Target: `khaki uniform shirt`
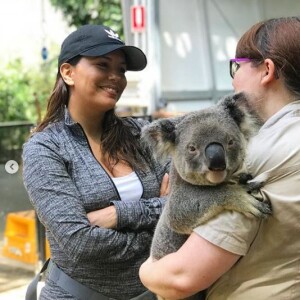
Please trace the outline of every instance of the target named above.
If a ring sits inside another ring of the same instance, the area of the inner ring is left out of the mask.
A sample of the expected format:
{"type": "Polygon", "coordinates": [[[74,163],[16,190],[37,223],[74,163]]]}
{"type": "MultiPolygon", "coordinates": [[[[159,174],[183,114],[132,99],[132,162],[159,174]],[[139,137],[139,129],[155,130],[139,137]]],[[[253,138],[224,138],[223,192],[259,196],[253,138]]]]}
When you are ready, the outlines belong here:
{"type": "Polygon", "coordinates": [[[212,243],[234,253],[242,255],[240,260],[208,290],[207,299],[212,300],[257,300],[276,299],[280,300],[289,299],[300,300],[300,101],[295,101],[282,109],[269,119],[250,143],[247,162],[250,173],[257,179],[266,180],[266,184],[261,191],[265,199],[271,200],[273,213],[267,220],[260,220],[254,217],[227,211],[205,224],[196,228],[195,232],[212,243]]]}

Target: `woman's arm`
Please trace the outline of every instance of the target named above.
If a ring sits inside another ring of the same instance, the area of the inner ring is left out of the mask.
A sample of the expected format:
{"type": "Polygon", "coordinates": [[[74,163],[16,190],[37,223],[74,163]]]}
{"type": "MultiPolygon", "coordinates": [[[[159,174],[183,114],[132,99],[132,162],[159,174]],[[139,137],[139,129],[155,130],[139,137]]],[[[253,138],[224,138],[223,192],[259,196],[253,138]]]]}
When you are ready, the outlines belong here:
{"type": "MultiPolygon", "coordinates": [[[[97,210],[87,213],[87,216],[91,224],[94,225],[106,228],[116,229],[117,227],[118,221],[116,207],[113,205],[110,206],[102,209],[97,210]]],[[[160,190],[160,197],[166,196],[169,192],[169,175],[166,173],[163,177],[160,190]]]]}
{"type": "Polygon", "coordinates": [[[137,256],[137,252],[147,251],[153,234],[145,229],[138,232],[130,231],[118,231],[90,225],[83,203],[79,196],[79,193],[72,179],[68,174],[66,165],[60,154],[58,143],[55,142],[55,138],[44,135],[38,138],[33,137],[24,145],[23,152],[23,170],[24,184],[40,220],[49,231],[66,254],[76,261],[82,261],[95,259],[99,260],[103,259],[107,262],[111,262],[130,259],[137,256]],[[138,245],[138,248],[132,245],[138,245]]]}
{"type": "Polygon", "coordinates": [[[117,215],[117,229],[127,228],[133,230],[137,230],[148,229],[153,230],[156,225],[159,218],[162,212],[164,206],[167,200],[166,195],[161,197],[156,197],[148,199],[143,199],[143,198],[138,201],[112,201],[116,209],[117,215]]]}
{"type": "Polygon", "coordinates": [[[97,210],[87,213],[87,217],[91,224],[92,225],[101,227],[109,229],[116,229],[117,225],[117,216],[116,209],[112,204],[111,206],[101,209],[97,210]]]}
{"type": "MultiPolygon", "coordinates": [[[[118,201],[120,200],[111,201],[111,203],[115,208],[117,216],[117,224],[110,223],[110,226],[115,226],[114,228],[118,230],[126,229],[135,230],[153,230],[156,225],[166,201],[166,192],[162,192],[162,186],[159,196],[157,191],[157,197],[152,197],[142,198],[138,201],[118,201]]],[[[165,180],[168,182],[168,177],[162,178],[169,173],[171,160],[169,158],[163,162],[159,162],[151,156],[150,152],[145,150],[144,155],[149,157],[145,160],[151,165],[147,172],[151,172],[150,176],[154,180],[149,180],[141,183],[147,185],[147,190],[157,190],[157,185],[165,180]]],[[[141,119],[126,118],[127,122],[134,126],[132,129],[137,138],[140,138],[140,134],[143,126],[149,124],[149,122],[141,119]]],[[[93,219],[95,223],[95,219],[99,219],[96,212],[93,219]]],[[[142,179],[145,176],[141,176],[142,179]]],[[[96,221],[99,225],[98,221],[96,221]]]]}
{"type": "Polygon", "coordinates": [[[168,255],[157,261],[152,261],[151,257],[140,267],[140,278],[143,284],[150,290],[164,298],[171,299],[181,299],[192,295],[207,288],[234,265],[241,256],[225,250],[209,242],[197,234],[193,232],[188,239],[180,249],[176,252],[168,255]]]}

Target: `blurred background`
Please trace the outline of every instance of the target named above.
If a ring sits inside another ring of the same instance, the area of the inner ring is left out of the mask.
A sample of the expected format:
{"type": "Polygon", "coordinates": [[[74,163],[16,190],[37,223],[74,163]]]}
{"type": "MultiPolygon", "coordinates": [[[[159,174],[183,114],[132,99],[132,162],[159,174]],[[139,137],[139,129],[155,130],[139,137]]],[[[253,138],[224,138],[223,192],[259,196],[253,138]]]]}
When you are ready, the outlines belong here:
{"type": "Polygon", "coordinates": [[[50,94],[57,73],[57,58],[62,40],[78,26],[89,23],[109,25],[128,43],[142,48],[148,59],[148,66],[142,72],[127,72],[128,86],[117,106],[118,113],[123,116],[128,115],[151,119],[173,116],[211,105],[224,95],[232,91],[231,80],[229,73],[229,59],[234,57],[236,44],[242,33],[257,21],[274,17],[300,15],[300,0],[113,0],[10,0],[1,2],[0,19],[0,210],[0,299],[24,299],[24,289],[42,263],[50,254],[22,182],[22,163],[21,159],[22,145],[29,135],[31,128],[40,122],[46,107],[47,98],[50,94]]]}

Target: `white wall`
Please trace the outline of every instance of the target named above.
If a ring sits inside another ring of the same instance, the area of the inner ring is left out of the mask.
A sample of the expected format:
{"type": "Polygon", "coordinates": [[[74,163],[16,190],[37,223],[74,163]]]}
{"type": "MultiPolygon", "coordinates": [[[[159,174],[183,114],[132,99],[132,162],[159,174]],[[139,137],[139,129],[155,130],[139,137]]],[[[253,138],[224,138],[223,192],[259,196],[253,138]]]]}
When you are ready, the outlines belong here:
{"type": "Polygon", "coordinates": [[[71,30],[67,25],[61,13],[57,12],[50,4],[49,0],[8,0],[0,2],[0,65],[6,64],[9,60],[19,57],[23,58],[24,62],[30,65],[42,62],[41,50],[44,45],[50,50],[49,58],[56,58],[58,50],[62,41],[71,30]]]}

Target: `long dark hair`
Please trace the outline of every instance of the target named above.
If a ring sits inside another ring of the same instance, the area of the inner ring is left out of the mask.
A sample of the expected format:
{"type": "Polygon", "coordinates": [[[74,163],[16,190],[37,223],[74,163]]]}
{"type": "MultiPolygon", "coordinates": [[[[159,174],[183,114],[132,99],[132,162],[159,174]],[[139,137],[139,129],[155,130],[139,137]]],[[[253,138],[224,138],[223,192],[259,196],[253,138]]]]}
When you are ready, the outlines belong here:
{"type": "Polygon", "coordinates": [[[300,49],[300,17],[282,17],[280,18],[275,18],[260,22],[251,27],[241,38],[237,44],[236,57],[244,57],[253,59],[253,64],[257,65],[263,62],[267,58],[271,59],[275,65],[276,71],[275,75],[282,78],[288,90],[298,97],[300,97],[300,57],[299,53],[300,49]]]}
{"type": "MultiPolygon", "coordinates": [[[[108,159],[109,165],[113,166],[121,160],[127,162],[134,170],[145,168],[145,162],[147,159],[144,154],[148,151],[142,149],[141,143],[139,141],[139,135],[134,135],[132,131],[138,129],[130,122],[126,122],[126,120],[117,116],[114,109],[106,111],[103,122],[103,130],[100,139],[103,155],[108,159]]],[[[43,131],[49,124],[64,120],[64,114],[65,106],[68,106],[69,96],[69,89],[67,84],[63,80],[59,72],[58,72],[53,90],[48,100],[46,113],[40,124],[39,123],[33,132],[38,132],[43,131]]],[[[78,56],[67,62],[74,66],[78,63],[82,56],[78,56]]]]}

